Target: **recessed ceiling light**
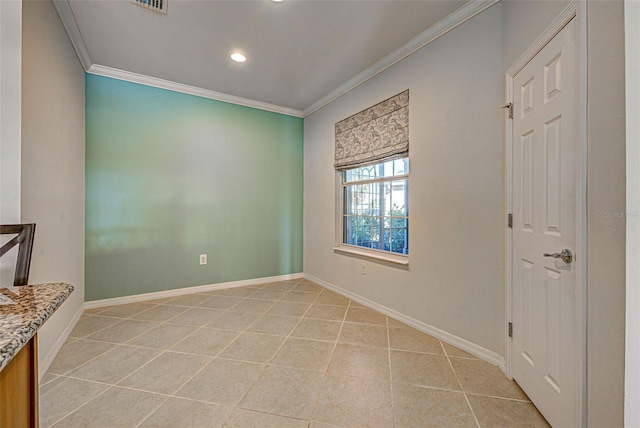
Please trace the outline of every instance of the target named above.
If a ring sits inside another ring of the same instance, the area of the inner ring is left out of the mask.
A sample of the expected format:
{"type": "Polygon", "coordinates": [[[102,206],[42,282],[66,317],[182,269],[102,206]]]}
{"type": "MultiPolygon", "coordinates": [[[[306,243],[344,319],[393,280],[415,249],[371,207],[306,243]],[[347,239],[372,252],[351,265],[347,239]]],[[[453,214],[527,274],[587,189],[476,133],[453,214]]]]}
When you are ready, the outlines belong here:
{"type": "Polygon", "coordinates": [[[271,0],[274,2],[279,3],[283,1],[284,0],[271,0]]]}
{"type": "Polygon", "coordinates": [[[230,56],[233,61],[241,63],[245,62],[247,59],[245,55],[239,52],[233,52],[230,56]]]}

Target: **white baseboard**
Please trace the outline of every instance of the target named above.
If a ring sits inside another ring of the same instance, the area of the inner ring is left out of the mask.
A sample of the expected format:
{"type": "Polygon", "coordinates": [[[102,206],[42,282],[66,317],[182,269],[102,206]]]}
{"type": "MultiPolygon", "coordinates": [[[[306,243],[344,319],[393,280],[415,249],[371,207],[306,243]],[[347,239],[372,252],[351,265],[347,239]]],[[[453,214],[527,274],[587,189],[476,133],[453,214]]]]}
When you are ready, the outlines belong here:
{"type": "Polygon", "coordinates": [[[149,300],[192,294],[208,291],[212,291],[273,282],[304,278],[302,273],[291,274],[245,280],[214,284],[182,288],[156,292],[126,296],[85,302],[84,309],[90,309],[108,306],[139,302],[149,300]]]}
{"type": "Polygon", "coordinates": [[[349,298],[354,301],[384,314],[394,319],[456,347],[498,367],[506,374],[506,361],[504,357],[492,351],[478,345],[472,342],[420,321],[380,304],[348,291],[311,275],[304,274],[304,278],[319,284],[328,289],[349,298]]]}
{"type": "Polygon", "coordinates": [[[48,353],[38,365],[38,371],[39,381],[41,381],[44,376],[57,355],[69,337],[71,333],[80,319],[84,311],[83,305],[80,306],[67,326],[48,353]]]}

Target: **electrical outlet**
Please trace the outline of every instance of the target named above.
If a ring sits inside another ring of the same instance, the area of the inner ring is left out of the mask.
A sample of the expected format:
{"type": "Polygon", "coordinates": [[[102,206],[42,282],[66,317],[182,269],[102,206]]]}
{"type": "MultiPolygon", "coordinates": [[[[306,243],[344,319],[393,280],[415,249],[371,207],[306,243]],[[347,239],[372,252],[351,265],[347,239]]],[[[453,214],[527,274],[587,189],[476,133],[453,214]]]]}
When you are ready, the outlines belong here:
{"type": "Polygon", "coordinates": [[[207,263],[207,254],[201,254],[200,257],[200,265],[206,265],[207,263]]]}
{"type": "Polygon", "coordinates": [[[362,269],[361,272],[362,275],[367,275],[366,266],[366,264],[364,263],[362,263],[361,268],[362,269]]]}

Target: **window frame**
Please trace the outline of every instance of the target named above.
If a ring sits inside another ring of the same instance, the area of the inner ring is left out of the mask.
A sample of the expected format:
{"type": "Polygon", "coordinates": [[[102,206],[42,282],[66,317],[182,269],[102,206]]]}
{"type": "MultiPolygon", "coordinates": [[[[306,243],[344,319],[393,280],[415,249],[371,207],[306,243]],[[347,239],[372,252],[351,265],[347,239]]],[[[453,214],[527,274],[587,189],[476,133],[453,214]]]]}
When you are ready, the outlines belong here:
{"type": "MultiPolygon", "coordinates": [[[[361,184],[390,182],[407,180],[407,184],[406,188],[407,212],[406,218],[408,222],[410,218],[410,198],[409,189],[411,188],[410,179],[410,168],[408,173],[395,176],[380,177],[372,179],[347,182],[345,180],[346,170],[337,170],[335,177],[336,188],[335,235],[335,245],[333,248],[334,252],[340,253],[389,262],[394,264],[407,266],[409,263],[409,246],[411,242],[409,228],[407,224],[407,238],[408,242],[407,249],[408,254],[400,253],[373,248],[369,248],[346,243],[345,228],[345,220],[348,216],[345,212],[345,205],[346,191],[347,187],[361,184]]],[[[378,165],[395,159],[384,159],[371,164],[370,166],[378,165]]],[[[408,154],[399,159],[406,159],[410,162],[408,154]]],[[[382,218],[387,216],[380,215],[377,217],[382,218]]]]}

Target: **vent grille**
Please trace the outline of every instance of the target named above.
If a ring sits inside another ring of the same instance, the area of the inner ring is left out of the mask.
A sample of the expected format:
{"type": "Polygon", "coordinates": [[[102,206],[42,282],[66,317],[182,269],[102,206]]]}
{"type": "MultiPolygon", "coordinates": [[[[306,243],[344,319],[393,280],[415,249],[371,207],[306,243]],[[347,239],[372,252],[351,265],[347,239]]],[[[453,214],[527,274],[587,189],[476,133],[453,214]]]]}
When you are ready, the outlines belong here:
{"type": "Polygon", "coordinates": [[[167,14],[167,6],[168,0],[131,0],[132,3],[145,8],[162,13],[167,14]]]}

